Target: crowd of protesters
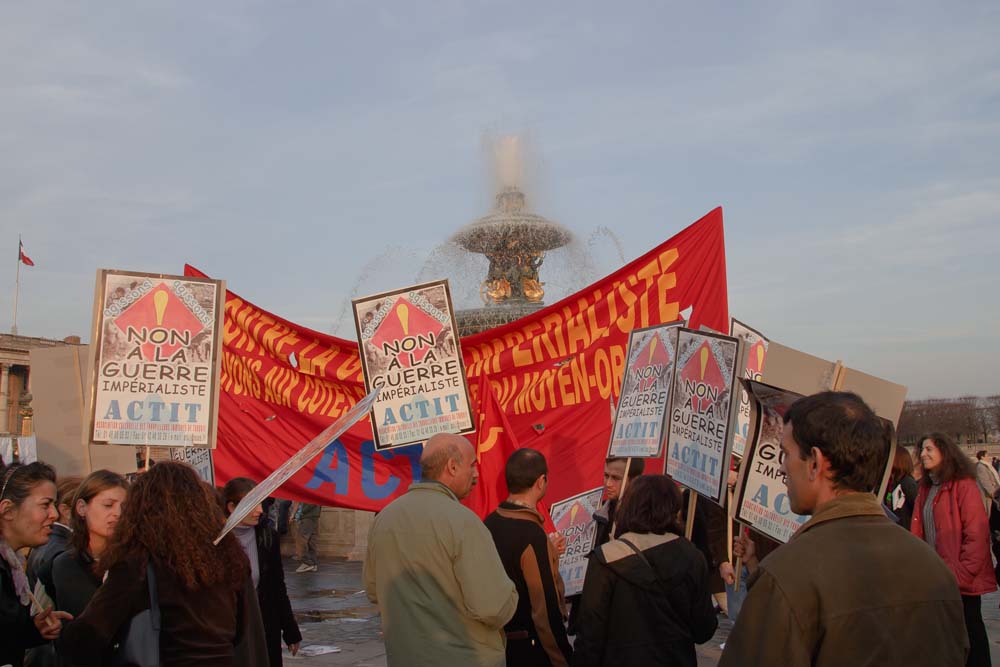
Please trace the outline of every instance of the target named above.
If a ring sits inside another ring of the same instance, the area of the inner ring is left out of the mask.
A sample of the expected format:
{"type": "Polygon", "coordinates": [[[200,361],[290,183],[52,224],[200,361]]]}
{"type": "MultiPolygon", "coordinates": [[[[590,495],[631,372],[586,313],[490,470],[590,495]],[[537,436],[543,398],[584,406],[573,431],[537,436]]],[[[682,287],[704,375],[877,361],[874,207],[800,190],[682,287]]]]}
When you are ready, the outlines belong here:
{"type": "MultiPolygon", "coordinates": [[[[362,575],[367,596],[379,607],[389,665],[571,666],[698,665],[695,647],[714,636],[720,611],[735,619],[719,665],[990,665],[989,643],[982,615],[982,595],[996,590],[1000,570],[991,555],[1000,521],[1000,473],[981,451],[973,463],[948,436],[936,432],[922,439],[916,461],[902,446],[895,450],[884,497],[878,497],[890,441],[883,421],[854,393],[826,392],[798,400],[784,415],[781,464],[792,512],[809,517],[785,545],[742,531],[728,544],[725,512],[700,503],[690,540],[684,537],[685,501],[679,486],[666,475],[645,474],[641,459],[605,461],[605,500],[595,517],[595,539],[581,594],[566,598],[558,560],[566,541],[546,531],[543,501],[550,482],[544,455],[523,447],[509,456],[504,473],[509,496],[483,521],[460,503],[478,480],[477,454],[467,438],[441,434],[429,439],[421,455],[422,478],[374,518],[362,575]]],[[[48,464],[34,463],[0,469],[0,666],[145,664],[150,657],[166,667],[194,665],[281,667],[283,646],[295,656],[302,640],[286,590],[279,536],[260,505],[215,545],[225,520],[256,484],[240,477],[215,490],[184,463],[161,461],[130,483],[110,470],[59,479],[48,464]]],[[[306,525],[302,572],[316,571],[314,506],[302,505],[293,514],[306,525]]],[[[275,517],[290,514],[288,504],[275,504],[275,517]]]]}

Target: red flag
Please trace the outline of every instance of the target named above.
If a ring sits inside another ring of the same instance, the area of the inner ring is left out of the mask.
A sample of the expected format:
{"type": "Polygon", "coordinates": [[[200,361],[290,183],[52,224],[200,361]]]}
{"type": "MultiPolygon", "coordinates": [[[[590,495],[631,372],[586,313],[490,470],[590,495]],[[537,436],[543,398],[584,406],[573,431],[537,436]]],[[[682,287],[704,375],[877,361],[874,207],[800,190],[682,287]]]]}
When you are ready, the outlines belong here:
{"type": "Polygon", "coordinates": [[[18,260],[28,266],[35,266],[34,262],[26,255],[23,249],[23,243],[19,241],[19,256],[18,260]]]}
{"type": "Polygon", "coordinates": [[[478,396],[478,420],[475,444],[479,469],[479,479],[477,484],[462,502],[484,520],[509,494],[505,479],[504,469],[508,457],[519,447],[508,419],[498,401],[485,373],[479,377],[478,396]]]}
{"type": "MultiPolygon", "coordinates": [[[[462,502],[484,520],[509,495],[504,472],[507,459],[519,446],[509,421],[499,402],[485,374],[480,375],[478,392],[479,404],[479,417],[475,443],[479,468],[479,479],[469,496],[462,502]]],[[[540,501],[535,508],[543,518],[546,532],[554,532],[555,528],[547,509],[540,501]]]]}

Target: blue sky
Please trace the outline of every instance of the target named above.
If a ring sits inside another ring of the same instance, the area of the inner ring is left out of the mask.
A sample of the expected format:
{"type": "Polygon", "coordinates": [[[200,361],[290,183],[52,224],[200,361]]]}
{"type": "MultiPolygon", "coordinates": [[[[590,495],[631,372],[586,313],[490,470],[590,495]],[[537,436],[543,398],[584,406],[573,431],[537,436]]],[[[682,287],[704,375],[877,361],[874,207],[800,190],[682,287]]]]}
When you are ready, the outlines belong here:
{"type": "Polygon", "coordinates": [[[23,269],[18,329],[29,336],[89,335],[94,273],[99,266],[178,273],[187,260],[269,310],[316,329],[351,336],[343,309],[348,298],[444,274],[474,284],[483,265],[438,250],[459,227],[486,212],[493,200],[484,136],[522,132],[528,143],[528,191],[535,210],[566,225],[577,235],[576,247],[549,258],[542,271],[552,301],[668,238],[718,204],[725,209],[731,313],[778,341],[909,386],[911,397],[999,393],[1000,109],[1000,6],[995,3],[775,3],[575,3],[462,2],[411,3],[5,3],[0,15],[0,255],[10,260],[0,283],[0,328],[10,324],[18,232],[37,267],[23,269]],[[602,228],[614,230],[620,252],[602,228]]]}

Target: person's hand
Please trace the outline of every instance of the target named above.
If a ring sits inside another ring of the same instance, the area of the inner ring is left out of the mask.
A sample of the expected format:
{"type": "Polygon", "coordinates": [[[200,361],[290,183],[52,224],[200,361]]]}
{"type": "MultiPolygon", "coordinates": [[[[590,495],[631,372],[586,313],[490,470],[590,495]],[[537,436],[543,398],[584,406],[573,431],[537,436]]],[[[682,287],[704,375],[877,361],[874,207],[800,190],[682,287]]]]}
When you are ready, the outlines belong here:
{"type": "Polygon", "coordinates": [[[730,470],[728,474],[727,485],[729,489],[733,489],[738,481],[738,472],[734,470],[730,470]]]}
{"type": "Polygon", "coordinates": [[[297,655],[300,647],[301,642],[296,642],[288,645],[289,650],[292,656],[297,655]]]}
{"type": "Polygon", "coordinates": [[[719,573],[726,584],[733,585],[735,584],[735,572],[731,563],[727,562],[722,562],[719,567],[719,573]]]}
{"type": "Polygon", "coordinates": [[[567,540],[564,534],[557,532],[553,532],[548,535],[549,538],[558,555],[562,555],[565,553],[567,540]]]}
{"type": "Polygon", "coordinates": [[[45,641],[52,641],[59,637],[62,627],[62,621],[72,620],[73,616],[67,612],[59,611],[55,611],[49,608],[33,617],[33,621],[37,630],[45,641]]]}
{"type": "Polygon", "coordinates": [[[755,559],[755,552],[756,548],[754,543],[748,534],[745,533],[740,535],[735,544],[733,551],[736,556],[741,557],[746,563],[755,559]]]}

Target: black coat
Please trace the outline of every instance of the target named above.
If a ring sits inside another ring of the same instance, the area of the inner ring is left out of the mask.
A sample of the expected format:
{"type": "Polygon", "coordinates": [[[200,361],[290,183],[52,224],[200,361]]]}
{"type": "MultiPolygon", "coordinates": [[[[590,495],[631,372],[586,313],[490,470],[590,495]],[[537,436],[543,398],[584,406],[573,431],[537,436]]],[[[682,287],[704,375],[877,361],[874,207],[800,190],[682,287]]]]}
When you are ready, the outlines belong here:
{"type": "Polygon", "coordinates": [[[72,532],[68,527],[58,523],[54,523],[48,541],[42,546],[32,549],[27,560],[29,580],[33,587],[37,580],[41,581],[50,597],[55,598],[54,586],[52,576],[53,563],[56,557],[69,548],[69,542],[72,532]]]}
{"type": "Polygon", "coordinates": [[[642,550],[645,561],[620,540],[613,540],[594,552],[587,570],[580,606],[579,629],[574,648],[574,666],[579,667],[613,666],[618,667],[667,665],[685,667],[696,667],[697,661],[694,644],[707,642],[718,628],[708,583],[708,567],[703,554],[686,539],[671,536],[639,535],[628,532],[625,536],[642,550]]]}
{"type": "Polygon", "coordinates": [[[279,537],[270,526],[263,524],[255,527],[258,557],[259,577],[257,592],[264,628],[269,659],[271,667],[280,667],[282,663],[282,640],[286,645],[301,642],[302,637],[293,613],[285,584],[279,537]]]}
{"type": "Polygon", "coordinates": [[[30,615],[30,607],[21,604],[16,595],[12,575],[7,561],[0,557],[0,639],[0,665],[22,665],[25,649],[40,645],[45,641],[38,632],[30,615]]]}
{"type": "Polygon", "coordinates": [[[75,617],[81,614],[101,584],[101,580],[93,570],[94,560],[87,552],[80,553],[73,547],[56,556],[52,566],[52,579],[54,584],[53,599],[57,609],[68,612],[75,617]]]}

